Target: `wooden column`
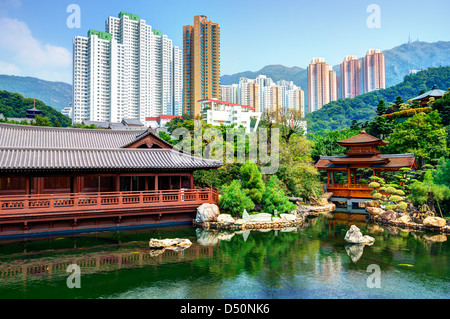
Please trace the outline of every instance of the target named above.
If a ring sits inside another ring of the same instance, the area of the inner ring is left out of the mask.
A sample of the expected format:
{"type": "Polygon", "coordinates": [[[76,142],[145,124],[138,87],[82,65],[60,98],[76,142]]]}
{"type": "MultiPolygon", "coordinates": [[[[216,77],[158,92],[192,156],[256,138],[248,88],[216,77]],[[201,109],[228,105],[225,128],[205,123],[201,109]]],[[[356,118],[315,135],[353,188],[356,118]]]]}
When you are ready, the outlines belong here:
{"type": "Polygon", "coordinates": [[[353,182],[355,186],[356,184],[356,169],[353,169],[353,182]]]}
{"type": "Polygon", "coordinates": [[[115,187],[114,188],[116,192],[120,192],[120,174],[116,174],[115,179],[115,185],[114,185],[115,187]]]}
{"type": "Polygon", "coordinates": [[[31,194],[31,177],[29,176],[27,176],[25,181],[25,194],[27,195],[31,194]]]}
{"type": "Polygon", "coordinates": [[[331,171],[332,177],[331,175],[332,179],[332,185],[334,188],[335,182],[335,171],[331,171]]]}
{"type": "Polygon", "coordinates": [[[155,186],[154,190],[156,191],[159,190],[159,186],[158,175],[157,173],[155,176],[155,186]]]}
{"type": "Polygon", "coordinates": [[[348,187],[352,186],[351,185],[351,172],[350,168],[347,169],[348,177],[348,187]]]}
{"type": "Polygon", "coordinates": [[[190,188],[193,189],[195,188],[194,185],[193,173],[190,173],[190,188]]]}

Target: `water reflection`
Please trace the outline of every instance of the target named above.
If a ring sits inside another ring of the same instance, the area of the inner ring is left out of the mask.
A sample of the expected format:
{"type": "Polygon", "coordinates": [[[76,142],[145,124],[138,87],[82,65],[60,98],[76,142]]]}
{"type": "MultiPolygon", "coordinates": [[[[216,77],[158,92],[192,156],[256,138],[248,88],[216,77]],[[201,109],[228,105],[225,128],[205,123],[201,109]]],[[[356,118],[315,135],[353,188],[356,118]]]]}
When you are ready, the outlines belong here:
{"type": "Polygon", "coordinates": [[[365,244],[347,244],[346,246],[345,244],[345,249],[348,255],[355,264],[362,256],[364,251],[365,244]]]}
{"type": "Polygon", "coordinates": [[[143,298],[275,298],[344,298],[348,297],[399,298],[448,298],[450,271],[450,245],[446,235],[413,231],[359,221],[320,217],[309,221],[308,227],[286,229],[263,232],[246,230],[234,232],[226,231],[209,231],[187,227],[112,233],[20,241],[0,242],[0,297],[25,298],[91,298],[143,298]],[[148,242],[150,238],[188,238],[193,244],[188,249],[179,250],[149,251],[148,242]],[[93,289],[68,290],[65,285],[67,264],[78,263],[82,271],[82,284],[89,285],[93,289]],[[364,232],[377,239],[372,246],[349,245],[344,241],[345,234],[353,223],[364,232]],[[371,264],[379,265],[383,274],[383,290],[371,291],[366,287],[367,267],[371,264]]]}

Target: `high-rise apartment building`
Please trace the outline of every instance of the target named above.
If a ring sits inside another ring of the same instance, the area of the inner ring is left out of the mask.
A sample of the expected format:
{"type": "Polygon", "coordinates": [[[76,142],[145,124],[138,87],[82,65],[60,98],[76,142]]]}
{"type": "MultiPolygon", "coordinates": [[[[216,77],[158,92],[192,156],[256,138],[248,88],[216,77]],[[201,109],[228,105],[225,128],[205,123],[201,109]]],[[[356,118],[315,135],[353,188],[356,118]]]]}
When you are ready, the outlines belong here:
{"type": "Polygon", "coordinates": [[[385,89],[385,58],[383,53],[378,49],[367,50],[366,56],[363,59],[363,78],[364,94],[375,90],[385,89]]]}
{"type": "Polygon", "coordinates": [[[188,25],[183,27],[183,78],[184,82],[183,107],[184,112],[195,116],[200,115],[201,104],[197,101],[213,98],[220,98],[220,24],[208,21],[206,16],[202,15],[194,16],[194,25],[188,25]]]}
{"type": "Polygon", "coordinates": [[[268,78],[264,75],[258,75],[256,79],[249,79],[245,77],[240,78],[239,84],[237,86],[237,104],[254,107],[256,111],[261,113],[268,112],[281,111],[289,109],[293,109],[302,110],[302,115],[304,108],[304,92],[291,81],[286,81],[282,80],[275,83],[271,78],[268,78]]]}
{"type": "Polygon", "coordinates": [[[237,104],[238,96],[238,84],[233,84],[229,85],[220,85],[220,93],[221,99],[222,101],[237,104]]]}
{"type": "Polygon", "coordinates": [[[346,56],[340,66],[341,98],[353,98],[361,94],[361,63],[359,59],[355,56],[346,56]]]}
{"type": "Polygon", "coordinates": [[[337,100],[338,96],[338,90],[339,82],[335,72],[326,62],[324,58],[313,58],[307,69],[308,95],[308,102],[309,112],[313,112],[322,108],[322,106],[332,101],[337,100]]]}
{"type": "Polygon", "coordinates": [[[106,28],[105,32],[90,30],[87,37],[76,36],[73,41],[73,120],[76,124],[86,120],[96,121],[121,122],[123,118],[136,119],[145,122],[145,118],[163,115],[181,115],[182,95],[182,69],[181,52],[166,35],[162,35],[160,31],[153,28],[137,15],[121,12],[118,17],[109,17],[106,21],[106,28]]]}
{"type": "Polygon", "coordinates": [[[242,77],[239,82],[237,92],[237,104],[253,107],[259,112],[258,109],[259,93],[258,84],[253,80],[247,79],[249,78],[242,77]]]}

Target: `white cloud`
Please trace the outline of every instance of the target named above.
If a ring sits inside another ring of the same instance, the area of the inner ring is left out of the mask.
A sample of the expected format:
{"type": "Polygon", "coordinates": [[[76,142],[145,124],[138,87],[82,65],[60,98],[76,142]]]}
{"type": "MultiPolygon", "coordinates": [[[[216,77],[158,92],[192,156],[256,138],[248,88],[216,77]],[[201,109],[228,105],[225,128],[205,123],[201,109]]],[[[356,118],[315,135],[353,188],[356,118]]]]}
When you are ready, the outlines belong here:
{"type": "Polygon", "coordinates": [[[20,68],[13,64],[2,61],[0,61],[0,74],[13,75],[19,75],[21,72],[20,68]]]}
{"type": "Polygon", "coordinates": [[[71,71],[72,57],[70,52],[65,48],[43,43],[33,37],[32,33],[25,22],[5,17],[0,17],[0,49],[2,61],[7,55],[8,59],[5,62],[9,64],[13,64],[20,67],[23,71],[28,73],[27,75],[40,77],[40,75],[48,77],[50,73],[53,74],[52,78],[44,78],[48,80],[57,80],[70,82],[71,76],[71,71]]]}

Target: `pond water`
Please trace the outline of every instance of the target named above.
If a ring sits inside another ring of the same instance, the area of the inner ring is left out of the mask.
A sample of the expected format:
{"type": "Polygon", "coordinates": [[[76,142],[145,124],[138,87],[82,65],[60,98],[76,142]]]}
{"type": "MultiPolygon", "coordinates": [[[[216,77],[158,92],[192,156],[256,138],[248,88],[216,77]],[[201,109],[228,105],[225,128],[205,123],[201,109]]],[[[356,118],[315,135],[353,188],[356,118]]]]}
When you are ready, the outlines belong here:
{"type": "Polygon", "coordinates": [[[128,231],[94,233],[70,236],[12,241],[0,241],[0,298],[31,299],[70,298],[89,299],[93,298],[170,299],[226,299],[356,298],[450,298],[450,243],[445,235],[408,231],[374,224],[323,217],[311,219],[304,228],[292,228],[284,231],[209,232],[187,226],[181,227],[128,231]],[[149,251],[148,244],[150,238],[188,238],[194,245],[183,251],[149,251]],[[347,245],[343,238],[352,224],[359,226],[363,234],[373,236],[376,240],[374,245],[364,247],[347,245]],[[367,270],[371,264],[380,269],[379,283],[381,288],[369,288],[368,283],[376,283],[375,272],[367,270]],[[80,268],[79,280],[70,276],[67,267],[71,264],[77,264],[80,268]],[[80,284],[81,288],[68,289],[67,281],[80,284]]]}

